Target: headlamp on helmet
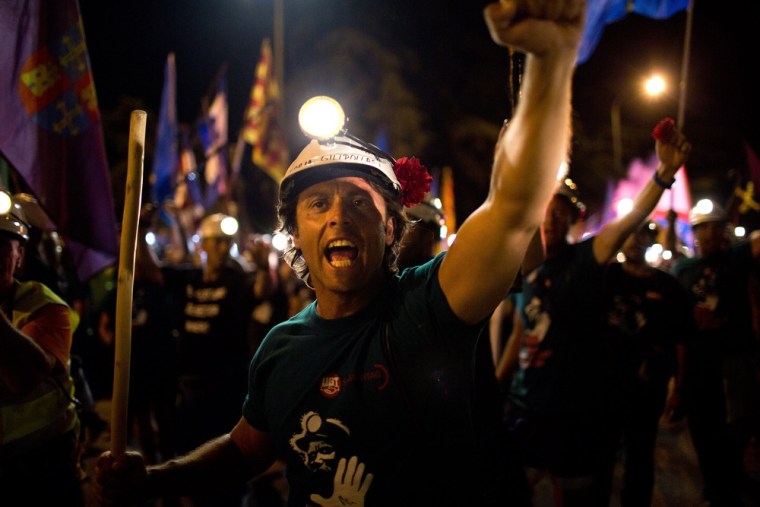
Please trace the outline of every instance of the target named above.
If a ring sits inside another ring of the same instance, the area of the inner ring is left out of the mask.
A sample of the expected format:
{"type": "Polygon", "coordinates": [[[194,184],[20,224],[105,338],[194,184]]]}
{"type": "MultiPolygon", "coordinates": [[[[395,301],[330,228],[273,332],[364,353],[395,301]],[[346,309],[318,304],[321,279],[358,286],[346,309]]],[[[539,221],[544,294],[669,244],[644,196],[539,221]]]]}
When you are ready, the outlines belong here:
{"type": "Polygon", "coordinates": [[[280,201],[295,199],[302,190],[317,183],[342,177],[360,177],[377,184],[399,197],[402,204],[412,206],[420,202],[432,179],[425,168],[414,158],[402,158],[397,161],[390,155],[376,146],[349,134],[345,128],[345,115],[338,102],[331,98],[320,96],[308,100],[299,111],[299,124],[303,132],[313,139],[301,152],[287,170],[280,186],[280,201]]]}
{"type": "Polygon", "coordinates": [[[702,199],[689,211],[689,222],[690,226],[694,227],[701,224],[711,222],[725,222],[727,218],[726,214],[722,207],[709,199],[702,199]]]}
{"type": "Polygon", "coordinates": [[[29,226],[24,212],[20,204],[6,191],[0,190],[0,231],[14,236],[26,242],[29,238],[29,226]]]}
{"type": "Polygon", "coordinates": [[[203,219],[200,226],[200,235],[201,239],[212,238],[231,238],[237,233],[238,227],[238,222],[234,217],[221,213],[215,213],[203,219]]]}
{"type": "Polygon", "coordinates": [[[343,131],[346,119],[345,114],[341,106],[335,99],[325,96],[317,96],[306,101],[299,110],[298,121],[303,133],[310,138],[322,141],[328,141],[334,138],[343,131]]]}

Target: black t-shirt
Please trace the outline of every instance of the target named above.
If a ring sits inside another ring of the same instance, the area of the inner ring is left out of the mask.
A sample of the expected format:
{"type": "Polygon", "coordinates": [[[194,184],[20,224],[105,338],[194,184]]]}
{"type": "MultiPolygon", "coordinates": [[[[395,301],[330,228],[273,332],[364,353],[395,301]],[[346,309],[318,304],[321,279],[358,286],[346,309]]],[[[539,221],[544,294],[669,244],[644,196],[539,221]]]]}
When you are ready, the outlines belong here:
{"type": "Polygon", "coordinates": [[[625,380],[639,379],[659,384],[666,383],[676,371],[676,345],[685,344],[693,329],[691,305],[686,293],[674,277],[659,269],[649,268],[645,277],[634,276],[626,272],[621,263],[612,263],[608,269],[606,279],[607,324],[611,342],[617,352],[621,378],[625,380]]]}
{"type": "Polygon", "coordinates": [[[197,268],[183,269],[166,267],[163,271],[167,285],[173,292],[178,302],[179,319],[178,328],[178,366],[180,375],[191,375],[203,379],[229,382],[233,385],[244,385],[249,357],[247,341],[247,331],[253,309],[257,301],[253,293],[254,274],[227,267],[214,282],[204,282],[202,270],[197,268]]]}

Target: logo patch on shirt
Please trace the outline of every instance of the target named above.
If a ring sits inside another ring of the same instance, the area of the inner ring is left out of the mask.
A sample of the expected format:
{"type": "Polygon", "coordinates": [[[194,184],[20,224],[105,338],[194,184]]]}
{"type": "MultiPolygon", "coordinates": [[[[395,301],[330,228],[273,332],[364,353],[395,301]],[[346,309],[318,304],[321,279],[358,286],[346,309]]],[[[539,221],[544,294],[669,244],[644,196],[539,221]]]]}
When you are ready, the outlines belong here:
{"type": "Polygon", "coordinates": [[[340,377],[336,374],[330,374],[323,377],[321,383],[320,390],[323,395],[328,398],[333,398],[337,396],[340,392],[342,383],[340,377]]]}
{"type": "Polygon", "coordinates": [[[328,398],[334,398],[339,394],[343,388],[357,381],[366,388],[376,389],[380,391],[384,390],[387,386],[389,382],[389,374],[387,368],[381,364],[375,364],[373,369],[360,374],[352,373],[342,379],[338,374],[330,374],[323,377],[321,382],[320,389],[321,394],[328,398]]]}

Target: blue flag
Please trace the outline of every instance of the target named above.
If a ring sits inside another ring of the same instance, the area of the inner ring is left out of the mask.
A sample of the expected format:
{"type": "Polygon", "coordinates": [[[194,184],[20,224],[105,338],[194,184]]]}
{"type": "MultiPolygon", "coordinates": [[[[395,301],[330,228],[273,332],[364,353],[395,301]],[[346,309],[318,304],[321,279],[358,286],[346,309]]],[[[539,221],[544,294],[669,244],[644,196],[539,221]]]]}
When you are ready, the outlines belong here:
{"type": "Polygon", "coordinates": [[[171,52],[167,57],[164,76],[164,84],[158,121],[156,143],[153,162],[152,183],[152,200],[159,205],[172,195],[175,186],[176,174],[179,161],[178,146],[178,139],[179,131],[177,115],[176,80],[175,56],[171,52]]]}
{"type": "Polygon", "coordinates": [[[28,186],[52,219],[71,252],[79,278],[83,281],[114,262],[119,252],[111,183],[105,151],[101,121],[79,8],[77,0],[3,0],[0,4],[0,143],[0,152],[28,186]]]}
{"type": "Polygon", "coordinates": [[[647,17],[658,19],[665,19],[680,11],[685,10],[689,4],[689,0],[588,0],[587,19],[579,50],[578,63],[583,63],[590,57],[600,40],[605,26],[623,18],[632,12],[647,17]]]}
{"type": "Polygon", "coordinates": [[[206,186],[206,193],[204,197],[204,208],[211,209],[219,199],[224,199],[228,197],[228,182],[229,166],[227,153],[228,147],[228,111],[226,65],[221,68],[212,85],[210,93],[203,98],[201,119],[198,124],[198,137],[204,152],[205,160],[203,170],[206,186]]]}

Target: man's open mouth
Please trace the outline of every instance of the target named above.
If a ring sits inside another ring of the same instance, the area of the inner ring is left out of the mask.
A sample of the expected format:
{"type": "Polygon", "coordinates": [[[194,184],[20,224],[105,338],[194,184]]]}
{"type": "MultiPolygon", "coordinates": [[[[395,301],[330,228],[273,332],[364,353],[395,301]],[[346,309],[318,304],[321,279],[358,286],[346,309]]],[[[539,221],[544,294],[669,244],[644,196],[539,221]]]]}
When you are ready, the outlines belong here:
{"type": "Polygon", "coordinates": [[[358,255],[358,250],[354,244],[347,240],[336,240],[329,243],[326,249],[325,254],[329,262],[332,267],[350,267],[358,255]]]}

